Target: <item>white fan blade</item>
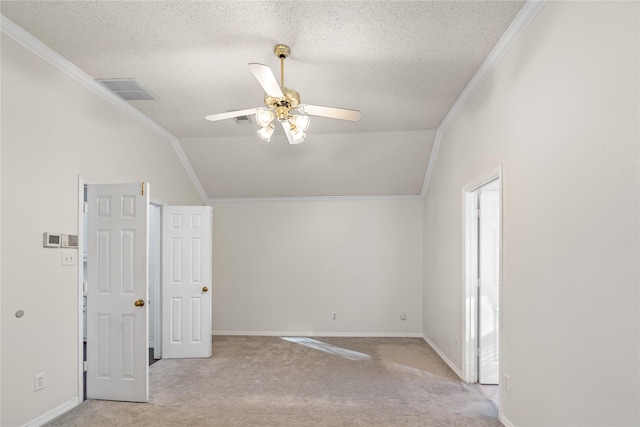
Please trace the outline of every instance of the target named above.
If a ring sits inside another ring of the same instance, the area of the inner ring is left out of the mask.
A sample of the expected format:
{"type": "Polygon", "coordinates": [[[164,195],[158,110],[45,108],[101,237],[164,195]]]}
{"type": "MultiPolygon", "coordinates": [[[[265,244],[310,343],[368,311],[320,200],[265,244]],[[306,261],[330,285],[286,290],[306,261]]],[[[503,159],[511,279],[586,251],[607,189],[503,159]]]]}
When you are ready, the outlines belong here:
{"type": "Polygon", "coordinates": [[[292,134],[290,128],[290,123],[287,121],[282,121],[279,123],[281,123],[288,140],[290,144],[296,144],[296,142],[295,142],[292,134]]]}
{"type": "Polygon", "coordinates": [[[361,116],[360,112],[356,110],[329,107],[321,106],[301,104],[296,108],[304,114],[331,118],[352,121],[356,121],[360,120],[361,116]]]}
{"type": "Polygon", "coordinates": [[[214,114],[206,116],[205,119],[211,121],[215,121],[227,119],[242,116],[246,116],[256,114],[259,108],[253,108],[251,109],[240,110],[223,113],[214,114]]]}
{"type": "Polygon", "coordinates": [[[262,64],[256,63],[248,63],[249,67],[252,72],[262,87],[269,96],[276,98],[283,98],[284,96],[283,92],[274,75],[271,69],[267,66],[262,64]]]}

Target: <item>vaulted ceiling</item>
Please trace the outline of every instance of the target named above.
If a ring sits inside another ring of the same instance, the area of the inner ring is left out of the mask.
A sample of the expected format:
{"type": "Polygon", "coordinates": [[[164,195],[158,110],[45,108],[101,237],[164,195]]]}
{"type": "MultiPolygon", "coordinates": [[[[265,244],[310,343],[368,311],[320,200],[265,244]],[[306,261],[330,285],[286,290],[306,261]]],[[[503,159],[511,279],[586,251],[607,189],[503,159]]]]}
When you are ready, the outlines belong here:
{"type": "Polygon", "coordinates": [[[1,1],[0,12],[94,79],[113,78],[135,78],[161,99],[128,102],[177,138],[208,198],[325,196],[420,195],[437,127],[525,2],[519,1],[31,1],[1,1]],[[358,123],[312,116],[306,140],[300,145],[289,145],[281,128],[277,129],[270,143],[263,142],[257,135],[257,124],[237,124],[233,119],[211,123],[203,118],[209,114],[263,106],[263,91],[246,64],[253,62],[269,65],[279,79],[280,64],[272,49],[278,42],[289,45],[292,53],[285,62],[285,85],[300,92],[302,103],[361,110],[362,118],[358,123]]]}

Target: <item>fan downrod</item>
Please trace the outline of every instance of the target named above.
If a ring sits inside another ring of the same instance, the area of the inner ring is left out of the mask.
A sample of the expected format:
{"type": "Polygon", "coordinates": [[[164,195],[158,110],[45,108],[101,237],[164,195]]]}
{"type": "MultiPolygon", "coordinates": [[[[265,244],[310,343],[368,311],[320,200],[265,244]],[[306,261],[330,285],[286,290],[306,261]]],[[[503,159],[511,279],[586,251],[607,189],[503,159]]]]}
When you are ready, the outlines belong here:
{"type": "Polygon", "coordinates": [[[300,97],[297,91],[284,87],[284,61],[290,54],[290,50],[289,46],[282,44],[278,44],[274,46],[274,54],[280,59],[281,73],[280,86],[284,95],[282,99],[272,97],[265,93],[265,104],[266,106],[275,110],[280,121],[283,120],[289,116],[289,112],[292,108],[296,108],[300,102],[300,97]]]}

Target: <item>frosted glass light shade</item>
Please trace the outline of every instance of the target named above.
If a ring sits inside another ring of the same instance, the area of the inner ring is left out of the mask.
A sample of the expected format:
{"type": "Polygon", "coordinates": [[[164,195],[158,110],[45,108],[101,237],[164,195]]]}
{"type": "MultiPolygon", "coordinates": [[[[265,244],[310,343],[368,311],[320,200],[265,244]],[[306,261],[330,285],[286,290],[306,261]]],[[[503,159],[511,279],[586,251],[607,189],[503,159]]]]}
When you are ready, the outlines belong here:
{"type": "Polygon", "coordinates": [[[308,116],[304,115],[292,115],[291,117],[291,121],[294,125],[296,128],[300,129],[301,132],[305,132],[309,127],[310,123],[310,120],[308,116]]]}
{"type": "Polygon", "coordinates": [[[291,130],[291,134],[293,138],[293,144],[298,144],[304,141],[304,139],[306,135],[301,129],[296,126],[291,130]]]}
{"type": "Polygon", "coordinates": [[[267,142],[269,142],[271,137],[274,132],[274,128],[272,125],[268,124],[268,125],[264,127],[257,131],[257,133],[260,137],[262,139],[267,142]]]}
{"type": "Polygon", "coordinates": [[[268,109],[262,108],[257,111],[256,116],[256,122],[262,127],[266,127],[275,119],[275,115],[273,111],[268,109]]]}

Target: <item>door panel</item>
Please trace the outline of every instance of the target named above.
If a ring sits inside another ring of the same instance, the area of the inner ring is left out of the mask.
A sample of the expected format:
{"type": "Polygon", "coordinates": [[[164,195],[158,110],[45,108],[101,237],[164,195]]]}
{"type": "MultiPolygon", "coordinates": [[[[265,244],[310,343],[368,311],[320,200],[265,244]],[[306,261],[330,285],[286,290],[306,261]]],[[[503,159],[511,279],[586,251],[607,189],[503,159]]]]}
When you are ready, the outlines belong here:
{"type": "Polygon", "coordinates": [[[141,183],[127,184],[87,185],[87,387],[87,398],[95,399],[144,402],[148,401],[148,298],[148,233],[147,214],[149,185],[145,185],[144,196],[141,183]],[[145,304],[139,307],[133,303],[141,299],[145,304]]]}
{"type": "Polygon", "coordinates": [[[211,357],[211,207],[165,206],[163,210],[163,336],[163,357],[168,358],[211,357]]]}
{"type": "Polygon", "coordinates": [[[479,382],[483,384],[498,384],[499,380],[499,268],[500,239],[499,228],[500,221],[499,191],[483,190],[479,194],[480,217],[479,222],[479,276],[480,280],[479,303],[479,346],[480,350],[479,371],[479,382]]]}

